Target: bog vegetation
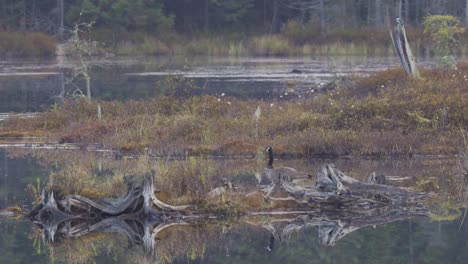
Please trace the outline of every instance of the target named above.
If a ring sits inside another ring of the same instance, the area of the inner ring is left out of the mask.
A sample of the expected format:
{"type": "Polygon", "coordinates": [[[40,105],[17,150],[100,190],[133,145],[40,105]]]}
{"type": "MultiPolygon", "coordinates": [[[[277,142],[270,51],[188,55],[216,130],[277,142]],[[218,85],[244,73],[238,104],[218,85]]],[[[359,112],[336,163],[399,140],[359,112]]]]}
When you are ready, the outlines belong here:
{"type": "Polygon", "coordinates": [[[51,57],[55,55],[56,43],[55,39],[43,33],[8,32],[4,32],[0,31],[0,53],[2,57],[51,57]]]}
{"type": "Polygon", "coordinates": [[[141,153],[147,148],[154,155],[201,155],[205,154],[228,155],[249,155],[258,153],[267,145],[275,145],[278,153],[301,156],[344,155],[397,155],[428,154],[457,154],[464,142],[460,131],[468,129],[468,65],[462,64],[455,71],[422,70],[422,80],[409,80],[402,71],[396,69],[380,72],[367,77],[355,77],[350,80],[336,81],[336,88],[320,93],[314,93],[310,89],[299,94],[291,91],[280,100],[273,101],[243,100],[221,96],[183,96],[190,81],[181,82],[172,90],[167,90],[167,96],[140,101],[115,102],[76,100],[68,100],[61,106],[57,106],[33,119],[13,119],[0,127],[0,136],[40,135],[61,143],[76,143],[82,145],[96,143],[104,147],[132,153],[141,153]],[[103,112],[98,115],[98,104],[103,112]]]}
{"type": "Polygon", "coordinates": [[[446,70],[453,70],[456,66],[456,61],[453,54],[459,44],[459,37],[465,32],[464,28],[460,26],[460,22],[458,18],[452,16],[444,15],[436,15],[432,16],[427,16],[423,22],[424,28],[424,33],[430,35],[431,40],[436,54],[439,58],[439,67],[446,70]]]}

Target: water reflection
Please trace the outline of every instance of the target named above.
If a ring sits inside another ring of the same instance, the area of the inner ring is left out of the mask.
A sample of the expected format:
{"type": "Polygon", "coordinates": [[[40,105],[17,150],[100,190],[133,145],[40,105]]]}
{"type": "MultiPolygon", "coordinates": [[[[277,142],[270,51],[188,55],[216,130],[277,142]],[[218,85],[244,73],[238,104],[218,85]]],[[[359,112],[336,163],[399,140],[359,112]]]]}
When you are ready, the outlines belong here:
{"type": "Polygon", "coordinates": [[[8,157],[7,153],[4,150],[0,149],[0,208],[4,208],[13,205],[26,206],[26,208],[31,208],[31,198],[25,191],[28,184],[34,184],[40,181],[44,181],[48,174],[48,170],[36,163],[34,158],[24,156],[20,158],[16,158],[8,157]]]}
{"type": "MultiPolygon", "coordinates": [[[[254,98],[274,100],[281,100],[286,99],[283,93],[288,90],[290,96],[295,94],[290,91],[308,91],[315,88],[320,84],[343,75],[368,73],[394,66],[398,63],[394,58],[380,57],[376,58],[344,57],[329,58],[325,57],[311,58],[202,58],[155,57],[141,59],[129,58],[117,59],[112,61],[104,60],[91,61],[92,93],[95,99],[110,100],[122,100],[151,98],[163,94],[168,86],[163,82],[169,76],[178,76],[190,80],[196,87],[204,88],[198,93],[232,96],[240,98],[254,98]]],[[[1,100],[0,112],[25,112],[45,110],[62,95],[73,95],[79,87],[84,92],[84,82],[78,80],[70,83],[72,76],[73,60],[59,65],[54,61],[41,63],[35,62],[7,62],[0,65],[0,95],[1,100]]]]}
{"type": "MultiPolygon", "coordinates": [[[[345,236],[366,226],[384,224],[403,220],[417,216],[425,216],[429,213],[425,207],[428,195],[389,186],[361,183],[345,175],[330,165],[325,165],[318,177],[317,184],[311,187],[294,185],[291,180],[280,175],[274,178],[268,189],[280,188],[290,196],[281,198],[273,198],[270,191],[256,190],[264,195],[256,199],[272,203],[266,208],[247,207],[248,199],[241,199],[240,204],[246,206],[245,210],[235,206],[231,207],[227,204],[207,210],[208,205],[201,202],[193,206],[171,206],[159,200],[154,194],[154,183],[151,176],[146,176],[141,186],[131,185],[128,193],[125,197],[113,199],[105,198],[94,200],[78,195],[68,195],[61,198],[55,198],[53,190],[41,195],[41,201],[28,215],[41,230],[43,241],[55,242],[58,237],[71,238],[85,236],[95,233],[117,232],[126,236],[131,245],[142,245],[147,256],[154,259],[159,257],[156,242],[159,232],[172,226],[202,224],[216,220],[220,222],[229,221],[234,224],[245,223],[268,230],[272,234],[267,249],[272,252],[275,240],[289,240],[293,232],[313,226],[318,228],[319,239],[322,245],[329,246],[334,245],[345,236]],[[282,201],[288,201],[287,205],[282,201]]],[[[226,193],[227,199],[236,197],[226,193]]]]}
{"type": "MultiPolygon", "coordinates": [[[[274,241],[272,252],[267,249],[271,244],[271,234],[266,230],[262,230],[247,224],[233,224],[229,223],[188,226],[173,226],[159,233],[159,237],[156,241],[160,262],[186,263],[191,262],[220,263],[282,263],[286,262],[303,263],[414,263],[424,262],[437,263],[445,262],[452,263],[463,263],[467,256],[466,250],[468,245],[465,238],[468,232],[465,224],[458,232],[459,222],[446,222],[438,223],[419,218],[375,227],[368,227],[346,236],[335,247],[324,247],[319,244],[317,231],[312,228],[302,230],[294,234],[289,241],[274,241]]],[[[65,238],[38,251],[34,244],[34,238],[40,242],[40,238],[33,237],[36,231],[32,230],[30,223],[15,223],[8,226],[2,219],[1,252],[2,263],[29,262],[34,263],[63,262],[86,263],[93,260],[99,263],[144,263],[145,255],[142,246],[129,247],[128,240],[125,236],[111,233],[104,233],[70,239],[65,238]]]]}
{"type": "Polygon", "coordinates": [[[61,91],[61,85],[59,82],[59,75],[52,75],[24,76],[0,76],[0,112],[34,112],[46,109],[55,102],[55,96],[59,95],[61,91]]]}
{"type": "MultiPolygon", "coordinates": [[[[334,210],[327,211],[307,208],[310,212],[291,213],[282,215],[236,215],[234,211],[231,217],[223,217],[219,219],[201,219],[189,215],[176,219],[148,219],[144,221],[138,219],[110,217],[98,222],[89,219],[65,221],[57,229],[53,243],[48,240],[42,224],[38,223],[34,229],[29,222],[1,219],[0,251],[6,263],[14,263],[5,258],[15,256],[19,263],[27,261],[36,263],[57,262],[85,263],[93,260],[99,263],[111,263],[117,262],[139,263],[157,258],[162,262],[176,262],[270,263],[299,262],[324,263],[398,263],[441,262],[460,263],[466,256],[466,223],[460,228],[460,217],[454,221],[433,222],[426,218],[416,217],[417,212],[388,210],[370,210],[364,215],[353,215],[334,210]]],[[[48,175],[49,188],[65,187],[71,192],[92,195],[97,198],[107,196],[120,197],[127,191],[124,182],[132,179],[148,165],[147,160],[114,160],[104,154],[93,154],[70,151],[56,152],[20,150],[8,154],[1,152],[2,164],[0,168],[3,177],[0,183],[2,208],[19,202],[32,204],[24,191],[28,184],[36,184],[38,177],[45,181],[44,175],[48,175]],[[7,198],[13,196],[21,197],[17,199],[7,198]],[[84,174],[90,175],[79,180],[84,174]]],[[[218,161],[194,158],[182,161],[149,161],[158,168],[157,197],[171,204],[197,203],[201,196],[229,181],[236,191],[250,192],[255,189],[256,181],[254,173],[264,169],[265,160],[222,160],[218,161]]],[[[456,170],[456,160],[333,160],[338,167],[355,177],[364,180],[373,171],[394,176],[409,177],[407,181],[396,184],[429,189],[424,183],[418,187],[419,177],[433,179],[432,189],[449,191],[459,185],[457,178],[451,177],[456,170]]],[[[303,170],[316,172],[320,165],[330,160],[279,160],[274,162],[303,170]]],[[[208,215],[219,215],[212,205],[236,204],[235,197],[227,194],[211,200],[206,206],[208,215]]],[[[273,205],[267,203],[253,204],[249,206],[257,206],[265,212],[273,205]]]]}
{"type": "MultiPolygon", "coordinates": [[[[43,242],[48,246],[52,247],[70,243],[81,243],[87,239],[112,233],[126,239],[125,244],[129,251],[140,252],[141,256],[149,261],[165,259],[181,259],[190,254],[192,259],[198,258],[202,259],[206,257],[206,250],[219,250],[221,245],[229,247],[233,250],[237,250],[236,245],[229,245],[228,241],[232,239],[231,234],[241,234],[240,239],[251,239],[253,234],[263,236],[263,241],[257,241],[264,246],[253,249],[262,253],[275,253],[286,245],[295,242],[302,234],[306,233],[310,235],[310,240],[316,239],[318,243],[310,241],[309,244],[302,245],[302,250],[313,245],[320,247],[334,245],[340,240],[350,241],[345,237],[365,226],[355,226],[351,223],[343,224],[347,220],[327,221],[320,217],[315,217],[309,214],[292,217],[284,216],[280,218],[263,218],[243,217],[230,222],[201,220],[195,221],[188,220],[176,222],[145,221],[134,219],[109,218],[95,223],[88,221],[77,222],[70,221],[64,222],[54,235],[55,239],[53,242],[43,242]],[[178,241],[182,235],[186,241],[178,241]],[[167,248],[172,245],[177,248],[167,248]],[[318,231],[314,232],[314,226],[318,231]]],[[[392,212],[390,217],[385,217],[378,220],[367,222],[369,226],[376,230],[381,230],[387,227],[376,227],[380,224],[389,224],[393,222],[406,220],[415,216],[397,214],[397,212],[392,212]]],[[[46,236],[50,239],[49,229],[37,222],[38,229],[44,241],[46,236]]],[[[74,251],[66,253],[72,255],[74,251]]]]}

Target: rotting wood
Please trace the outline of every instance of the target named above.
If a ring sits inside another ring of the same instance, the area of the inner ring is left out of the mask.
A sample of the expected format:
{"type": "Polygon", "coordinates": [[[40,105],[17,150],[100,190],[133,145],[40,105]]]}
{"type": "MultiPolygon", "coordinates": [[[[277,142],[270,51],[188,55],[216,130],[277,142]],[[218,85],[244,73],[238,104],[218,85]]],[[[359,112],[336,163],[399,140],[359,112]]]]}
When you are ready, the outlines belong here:
{"type": "MultiPolygon", "coordinates": [[[[272,234],[271,241],[288,239],[295,231],[311,226],[318,226],[319,238],[323,245],[333,245],[347,234],[366,226],[383,224],[406,219],[417,216],[427,216],[429,213],[425,206],[428,195],[397,187],[359,182],[340,171],[331,164],[326,164],[320,170],[316,184],[303,186],[295,184],[287,177],[277,174],[270,185],[256,190],[264,197],[273,201],[287,200],[298,202],[299,208],[285,208],[275,207],[269,210],[246,212],[236,220],[269,230],[272,234]],[[284,198],[272,195],[278,191],[284,193],[284,198]]],[[[154,173],[146,176],[141,186],[135,184],[130,187],[127,195],[123,198],[94,200],[78,195],[70,195],[56,199],[54,192],[42,193],[40,204],[26,215],[42,230],[43,239],[52,242],[56,241],[56,236],[69,237],[76,237],[98,232],[118,232],[127,236],[131,244],[141,245],[152,258],[157,258],[155,253],[156,237],[160,231],[171,226],[196,224],[203,220],[209,221],[221,216],[212,215],[191,206],[172,206],[161,201],[155,196],[154,177],[154,173]]]]}
{"type": "Polygon", "coordinates": [[[396,18],[396,26],[394,30],[390,30],[390,34],[393,44],[398,55],[403,68],[407,74],[412,76],[414,78],[420,78],[420,74],[417,68],[416,62],[412,52],[407,38],[406,33],[405,27],[402,18],[396,18]]]}
{"type": "Polygon", "coordinates": [[[272,180],[271,184],[259,190],[265,198],[275,201],[282,200],[294,200],[302,204],[306,204],[324,206],[328,206],[339,203],[348,210],[358,210],[381,207],[390,205],[399,206],[423,204],[428,194],[415,192],[407,189],[385,185],[360,182],[348,176],[334,167],[331,163],[322,167],[318,176],[317,184],[310,186],[301,186],[293,184],[289,178],[278,175],[272,180]],[[287,193],[288,197],[275,198],[272,194],[281,191],[287,193]]]}

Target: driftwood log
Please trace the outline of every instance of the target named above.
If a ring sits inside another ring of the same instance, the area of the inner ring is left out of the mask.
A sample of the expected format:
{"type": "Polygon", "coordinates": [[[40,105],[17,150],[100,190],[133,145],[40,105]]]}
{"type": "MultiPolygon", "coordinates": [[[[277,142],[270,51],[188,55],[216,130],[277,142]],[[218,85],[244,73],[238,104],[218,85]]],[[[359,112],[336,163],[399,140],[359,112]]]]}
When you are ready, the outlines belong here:
{"type": "Polygon", "coordinates": [[[299,203],[305,203],[314,206],[333,208],[334,205],[339,205],[341,209],[356,212],[370,209],[390,206],[399,207],[411,206],[416,208],[424,206],[425,199],[428,195],[424,193],[419,193],[406,189],[385,185],[360,182],[346,175],[334,167],[333,163],[322,166],[318,175],[317,184],[310,186],[302,186],[294,184],[291,180],[281,175],[277,175],[270,184],[260,190],[263,194],[265,198],[273,200],[293,200],[299,203]],[[278,198],[272,195],[279,192],[286,193],[288,197],[280,197],[278,198]]]}
{"type": "MultiPolygon", "coordinates": [[[[391,186],[360,182],[346,175],[331,164],[322,166],[315,185],[303,186],[295,184],[288,178],[278,173],[269,185],[256,191],[264,197],[273,201],[287,200],[297,202],[301,209],[277,208],[266,211],[246,212],[239,216],[239,221],[267,229],[272,233],[271,241],[287,239],[294,231],[311,226],[318,226],[320,242],[324,245],[333,245],[347,234],[366,226],[383,224],[419,216],[427,216],[429,212],[425,207],[427,194],[391,186]],[[276,197],[276,193],[282,193],[283,197],[276,197]],[[265,222],[265,216],[269,216],[270,221],[265,222]]],[[[118,232],[126,235],[131,244],[142,245],[148,254],[154,257],[156,236],[162,230],[174,225],[186,225],[206,219],[217,218],[202,212],[197,212],[197,208],[189,206],[171,206],[159,200],[155,195],[153,176],[146,176],[142,186],[131,186],[127,195],[123,198],[92,200],[79,195],[70,195],[57,199],[53,192],[42,193],[40,204],[26,215],[41,229],[44,241],[54,242],[57,236],[64,237],[76,237],[97,232],[118,232]]]]}

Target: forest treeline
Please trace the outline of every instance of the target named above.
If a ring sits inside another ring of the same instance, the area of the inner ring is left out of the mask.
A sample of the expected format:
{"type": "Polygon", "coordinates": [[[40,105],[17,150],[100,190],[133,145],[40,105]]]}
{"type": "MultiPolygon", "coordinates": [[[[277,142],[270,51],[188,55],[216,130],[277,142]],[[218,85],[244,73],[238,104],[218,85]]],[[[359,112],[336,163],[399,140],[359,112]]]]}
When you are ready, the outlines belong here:
{"type": "Polygon", "coordinates": [[[150,33],[160,33],[167,30],[175,30],[180,33],[221,32],[278,33],[287,21],[294,20],[304,24],[310,23],[321,29],[322,34],[335,28],[379,27],[388,24],[388,18],[402,17],[407,25],[419,25],[425,16],[431,14],[447,14],[458,16],[464,23],[468,22],[468,0],[307,0],[39,0],[0,0],[0,31],[37,31],[55,35],[60,33],[62,28],[70,28],[78,21],[96,21],[96,27],[112,28],[116,30],[139,31],[150,33]]]}
{"type": "MultiPolygon", "coordinates": [[[[93,22],[92,30],[87,37],[101,44],[98,53],[125,55],[187,54],[196,55],[227,55],[231,56],[248,55],[387,55],[393,51],[387,28],[400,16],[405,22],[411,43],[418,55],[429,55],[433,54],[431,41],[423,34],[422,22],[428,15],[445,14],[457,17],[464,25],[468,25],[468,0],[264,0],[0,0],[0,56],[54,56],[57,43],[69,39],[76,24],[93,22]]],[[[468,54],[468,41],[461,41],[456,50],[458,54],[468,54]]],[[[463,34],[461,39],[468,40],[468,34],[463,34]]]]}

